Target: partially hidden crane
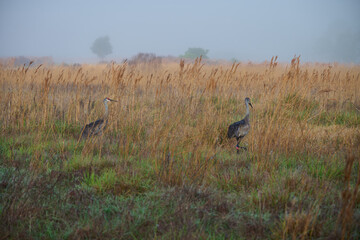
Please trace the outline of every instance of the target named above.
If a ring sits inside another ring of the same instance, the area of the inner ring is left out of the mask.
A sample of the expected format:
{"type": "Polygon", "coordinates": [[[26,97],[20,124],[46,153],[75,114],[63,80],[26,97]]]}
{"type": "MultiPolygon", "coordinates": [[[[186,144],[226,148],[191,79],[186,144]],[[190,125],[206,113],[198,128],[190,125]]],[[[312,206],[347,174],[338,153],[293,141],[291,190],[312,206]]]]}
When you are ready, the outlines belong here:
{"type": "Polygon", "coordinates": [[[106,97],[103,101],[105,108],[105,113],[103,117],[95,121],[88,124],[82,129],[81,134],[81,139],[85,139],[90,138],[93,136],[101,135],[104,130],[105,129],[108,122],[108,102],[113,101],[113,102],[117,102],[118,101],[106,97]]]}
{"type": "Polygon", "coordinates": [[[229,139],[232,138],[236,138],[237,142],[236,148],[238,154],[240,148],[246,150],[248,149],[245,147],[240,147],[239,144],[243,138],[247,135],[250,130],[250,121],[249,116],[250,114],[249,109],[249,105],[253,108],[252,104],[251,103],[250,98],[246,97],[245,100],[246,109],[246,113],[245,117],[241,120],[237,122],[231,124],[228,129],[227,136],[229,139]]]}

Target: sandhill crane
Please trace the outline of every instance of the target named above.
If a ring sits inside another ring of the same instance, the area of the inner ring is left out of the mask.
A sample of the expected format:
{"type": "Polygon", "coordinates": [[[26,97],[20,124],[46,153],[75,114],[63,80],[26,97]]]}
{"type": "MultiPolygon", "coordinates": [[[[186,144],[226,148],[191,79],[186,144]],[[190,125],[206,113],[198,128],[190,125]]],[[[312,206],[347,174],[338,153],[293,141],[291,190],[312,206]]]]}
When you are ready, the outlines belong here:
{"type": "Polygon", "coordinates": [[[81,134],[81,138],[87,138],[98,135],[101,135],[104,129],[105,129],[108,122],[108,105],[107,103],[111,101],[117,102],[118,101],[106,97],[103,101],[105,108],[105,112],[104,117],[97,120],[88,124],[82,129],[81,134]]]}
{"type": "MultiPolygon", "coordinates": [[[[246,113],[245,117],[241,120],[232,124],[229,126],[227,134],[228,138],[236,138],[237,142],[236,149],[238,154],[240,149],[239,144],[243,138],[247,135],[250,129],[249,112],[249,104],[252,108],[253,107],[250,101],[250,98],[246,97],[245,100],[246,109],[246,113]]],[[[241,147],[241,148],[246,150],[246,147],[241,147]]]]}

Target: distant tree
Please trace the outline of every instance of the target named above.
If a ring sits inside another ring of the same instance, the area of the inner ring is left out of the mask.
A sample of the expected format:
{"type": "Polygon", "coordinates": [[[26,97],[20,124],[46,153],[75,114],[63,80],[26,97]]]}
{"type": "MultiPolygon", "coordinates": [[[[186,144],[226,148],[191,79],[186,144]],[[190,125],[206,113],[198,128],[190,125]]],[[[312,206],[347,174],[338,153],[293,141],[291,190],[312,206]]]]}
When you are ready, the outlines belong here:
{"type": "Polygon", "coordinates": [[[185,53],[185,54],[180,56],[180,57],[194,59],[198,57],[202,56],[203,59],[208,59],[209,57],[207,55],[209,51],[202,48],[188,48],[188,49],[185,53]]]}
{"type": "Polygon", "coordinates": [[[110,43],[110,40],[108,36],[103,36],[105,37],[100,37],[96,39],[91,47],[92,52],[102,59],[106,56],[112,53],[112,47],[110,43]]]}

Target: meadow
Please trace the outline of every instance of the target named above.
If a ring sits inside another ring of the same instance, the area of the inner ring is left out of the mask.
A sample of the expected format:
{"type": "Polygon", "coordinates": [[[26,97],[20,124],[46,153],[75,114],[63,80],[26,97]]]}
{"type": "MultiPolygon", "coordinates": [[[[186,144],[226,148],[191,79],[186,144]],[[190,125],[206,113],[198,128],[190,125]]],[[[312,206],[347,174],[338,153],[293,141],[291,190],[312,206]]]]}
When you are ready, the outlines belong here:
{"type": "Polygon", "coordinates": [[[298,56],[288,63],[278,63],[275,57],[263,64],[241,63],[209,63],[200,59],[190,62],[179,60],[153,64],[129,63],[65,66],[29,66],[15,67],[0,65],[0,239],[289,239],[360,239],[360,65],[301,63],[298,56]],[[251,131],[240,144],[249,150],[236,153],[236,140],[226,138],[227,127],[233,122],[242,119],[245,113],[244,97],[250,97],[254,108],[250,110],[251,131]],[[109,104],[109,123],[103,135],[85,140],[79,139],[82,126],[102,116],[104,109],[102,101],[106,96],[119,101],[109,104]]]}

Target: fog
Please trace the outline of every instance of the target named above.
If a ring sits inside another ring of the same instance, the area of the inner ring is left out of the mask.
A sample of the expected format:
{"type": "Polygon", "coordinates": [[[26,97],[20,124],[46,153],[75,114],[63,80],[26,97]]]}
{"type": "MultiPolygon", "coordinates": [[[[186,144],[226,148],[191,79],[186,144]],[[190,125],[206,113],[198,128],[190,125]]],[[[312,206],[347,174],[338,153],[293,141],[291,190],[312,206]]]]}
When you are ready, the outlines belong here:
{"type": "Polygon", "coordinates": [[[55,62],[96,62],[100,59],[89,49],[97,37],[109,36],[113,54],[106,56],[105,60],[130,58],[138,53],[154,53],[159,56],[179,56],[192,46],[209,50],[208,57],[215,59],[261,62],[277,55],[280,62],[289,61],[295,55],[301,55],[301,62],[329,62],[360,63],[360,0],[335,0],[254,1],[194,1],[184,0],[178,1],[160,0],[148,1],[143,0],[125,1],[114,1],[68,0],[60,1],[38,0],[27,1],[13,0],[0,0],[0,57],[25,56],[51,56],[55,62]]]}

